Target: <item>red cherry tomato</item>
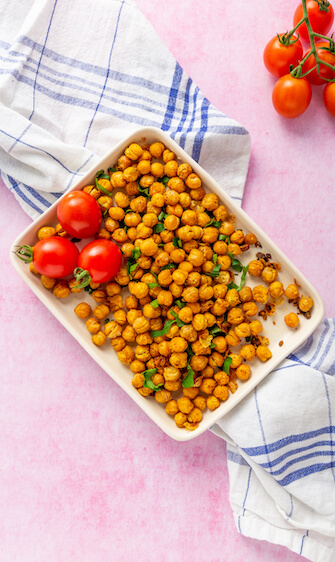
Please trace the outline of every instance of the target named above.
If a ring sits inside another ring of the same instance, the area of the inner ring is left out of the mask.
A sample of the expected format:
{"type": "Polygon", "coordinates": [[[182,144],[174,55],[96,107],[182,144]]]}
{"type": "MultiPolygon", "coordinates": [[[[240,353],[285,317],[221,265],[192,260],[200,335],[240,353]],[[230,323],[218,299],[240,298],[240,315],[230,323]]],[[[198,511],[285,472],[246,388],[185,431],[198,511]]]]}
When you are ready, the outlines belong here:
{"type": "MultiPolygon", "coordinates": [[[[277,36],[272,38],[265,47],[263,58],[265,66],[270,73],[278,77],[282,76],[290,72],[290,65],[292,64],[294,68],[299,63],[303,56],[303,48],[300,41],[293,35],[291,39],[294,43],[287,45],[282,44],[277,36]]],[[[282,38],[284,34],[280,34],[280,38],[282,38]]]]}
{"type": "Polygon", "coordinates": [[[79,252],[76,246],[68,239],[53,236],[48,238],[43,239],[36,243],[34,247],[28,246],[22,246],[17,249],[16,254],[19,258],[28,263],[32,262],[35,267],[40,274],[53,278],[58,278],[65,277],[74,271],[77,265],[79,252]]]}
{"type": "MultiPolygon", "coordinates": [[[[319,75],[316,68],[309,73],[306,77],[311,84],[318,85],[324,85],[326,81],[321,78],[322,77],[330,79],[335,77],[335,72],[330,68],[324,65],[320,64],[319,75]]],[[[321,42],[316,44],[316,50],[319,57],[324,61],[334,66],[335,64],[335,53],[325,49],[325,48],[329,48],[329,42],[321,42]]],[[[316,66],[316,62],[313,53],[306,61],[303,66],[303,73],[304,73],[316,66]]],[[[311,50],[310,48],[306,53],[306,56],[311,50]]]]}
{"type": "Polygon", "coordinates": [[[328,83],[325,87],[323,93],[323,98],[324,104],[327,110],[330,114],[331,115],[335,117],[335,84],[333,81],[332,83],[328,83]]]}
{"type": "MultiPolygon", "coordinates": [[[[318,2],[315,0],[307,0],[307,11],[311,26],[313,31],[326,36],[334,21],[334,12],[330,3],[325,0],[321,0],[318,2]],[[325,5],[325,9],[320,8],[320,3],[325,5]],[[328,8],[328,12],[324,10],[328,8]]],[[[301,5],[300,3],[295,12],[293,22],[294,28],[304,16],[302,3],[301,5]]],[[[305,22],[297,29],[296,33],[298,33],[302,39],[308,41],[309,39],[308,31],[305,22]]]]}
{"type": "Polygon", "coordinates": [[[273,90],[272,99],[274,107],[281,116],[289,118],[293,118],[302,114],[307,108],[311,100],[312,94],[311,86],[305,78],[299,79],[293,78],[289,73],[279,79],[276,83],[273,90]]]}
{"type": "Polygon", "coordinates": [[[88,271],[92,281],[95,283],[102,283],[107,282],[113,278],[118,272],[120,268],[122,260],[122,254],[120,249],[114,242],[104,239],[99,239],[93,241],[86,245],[80,253],[78,261],[78,266],[84,270],[88,271]]]}
{"type": "Polygon", "coordinates": [[[102,218],[99,205],[94,197],[83,191],[75,191],[64,196],[59,202],[57,210],[57,216],[60,223],[65,230],[72,236],[80,239],[89,238],[95,235],[100,226],[102,218]]]}

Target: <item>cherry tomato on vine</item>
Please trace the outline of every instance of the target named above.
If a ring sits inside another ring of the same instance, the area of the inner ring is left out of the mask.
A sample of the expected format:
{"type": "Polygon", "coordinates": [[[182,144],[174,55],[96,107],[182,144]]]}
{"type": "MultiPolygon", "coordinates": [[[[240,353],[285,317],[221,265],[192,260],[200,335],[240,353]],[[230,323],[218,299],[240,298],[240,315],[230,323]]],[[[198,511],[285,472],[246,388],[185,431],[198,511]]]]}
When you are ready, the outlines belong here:
{"type": "Polygon", "coordinates": [[[297,79],[292,77],[290,74],[286,74],[277,81],[274,87],[272,97],[274,107],[281,116],[288,118],[294,118],[302,114],[307,108],[311,100],[312,94],[311,84],[304,78],[297,79]]]}
{"type": "Polygon", "coordinates": [[[88,285],[91,281],[95,283],[102,283],[110,281],[118,272],[120,268],[122,260],[122,253],[118,246],[112,241],[104,239],[97,239],[86,245],[79,254],[77,271],[75,271],[75,276],[82,287],[88,285]]]}
{"type": "Polygon", "coordinates": [[[83,191],[75,191],[64,196],[59,202],[57,210],[57,216],[60,223],[65,230],[72,236],[80,239],[89,238],[95,235],[100,226],[102,218],[100,207],[94,197],[83,191]]]}
{"type": "Polygon", "coordinates": [[[290,65],[297,66],[303,56],[303,48],[301,43],[294,34],[290,40],[291,44],[287,45],[283,44],[282,39],[285,34],[279,34],[281,35],[272,38],[265,47],[263,58],[265,66],[270,73],[278,77],[285,75],[290,72],[290,65]]]}
{"type": "MultiPolygon", "coordinates": [[[[324,85],[326,81],[321,78],[323,77],[328,79],[335,78],[335,71],[328,67],[324,65],[320,64],[319,75],[316,68],[309,73],[306,77],[311,84],[318,85],[324,85]]],[[[334,66],[335,64],[335,52],[329,51],[329,42],[320,42],[315,45],[317,54],[319,58],[328,63],[334,66]]],[[[314,54],[312,54],[306,61],[303,66],[302,72],[304,73],[310,70],[316,66],[314,54]]],[[[311,50],[310,48],[306,53],[306,56],[311,50]]]]}
{"type": "MultiPolygon", "coordinates": [[[[313,31],[326,36],[334,21],[334,12],[330,3],[326,0],[307,0],[307,11],[311,26],[313,31]]],[[[302,3],[301,5],[300,3],[295,12],[293,22],[294,28],[304,16],[302,3]]],[[[301,38],[307,41],[309,40],[308,30],[304,22],[297,30],[301,38]]]]}
{"type": "Polygon", "coordinates": [[[15,254],[21,259],[27,263],[32,262],[35,267],[40,274],[53,278],[58,278],[65,277],[74,271],[77,265],[79,252],[76,246],[69,239],[54,236],[44,239],[36,243],[34,247],[28,246],[20,246],[15,254]]]}
{"type": "Polygon", "coordinates": [[[323,98],[324,104],[327,110],[330,114],[331,115],[335,117],[335,83],[331,82],[326,85],[323,92],[323,98]]]}

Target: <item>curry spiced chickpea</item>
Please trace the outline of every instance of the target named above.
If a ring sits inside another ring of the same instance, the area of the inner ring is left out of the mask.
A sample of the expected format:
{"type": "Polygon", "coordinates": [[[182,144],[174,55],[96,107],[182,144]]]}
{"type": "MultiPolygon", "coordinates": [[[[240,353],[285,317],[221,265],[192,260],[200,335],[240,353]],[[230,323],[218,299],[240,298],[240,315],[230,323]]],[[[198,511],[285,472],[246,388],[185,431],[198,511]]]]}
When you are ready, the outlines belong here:
{"type": "MultiPolygon", "coordinates": [[[[84,288],[92,295],[92,306],[84,302],[77,304],[74,311],[85,323],[93,343],[98,346],[110,346],[121,362],[129,367],[134,388],[146,399],[152,398],[165,407],[167,415],[172,416],[177,426],[189,430],[197,429],[205,409],[214,410],[252,376],[252,363],[268,361],[273,356],[263,332],[263,323],[255,317],[262,308],[284,296],[298,309],[285,317],[286,326],[299,330],[299,313],[308,318],[314,305],[311,297],[300,295],[298,286],[292,283],[285,288],[279,279],[281,266],[271,261],[271,256],[250,250],[259,243],[254,233],[235,228],[235,218],[214,193],[206,193],[201,179],[188,163],[181,163],[173,152],[160,141],[144,146],[134,141],[107,172],[99,171],[94,184],[82,189],[96,199],[101,209],[103,220],[95,238],[110,239],[119,245],[123,254],[123,263],[117,275],[107,283],[100,285],[96,283],[84,288]],[[243,266],[238,257],[251,253],[248,265],[243,266]],[[247,275],[257,282],[252,288],[247,285],[247,275]]],[[[82,288],[76,288],[76,281],[57,281],[41,276],[41,283],[61,300],[72,292],[82,292],[82,288]]],[[[59,225],[41,227],[37,234],[39,239],[55,236],[67,237],[66,231],[59,225]]],[[[31,265],[32,274],[38,275],[38,271],[31,265]]]]}

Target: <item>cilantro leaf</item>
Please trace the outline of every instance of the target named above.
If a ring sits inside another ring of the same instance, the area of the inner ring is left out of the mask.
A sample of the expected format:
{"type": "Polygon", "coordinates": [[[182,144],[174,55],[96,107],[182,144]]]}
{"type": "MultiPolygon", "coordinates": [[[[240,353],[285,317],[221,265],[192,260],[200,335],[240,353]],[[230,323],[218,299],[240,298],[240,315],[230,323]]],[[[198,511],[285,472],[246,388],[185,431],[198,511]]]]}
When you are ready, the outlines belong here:
{"type": "Polygon", "coordinates": [[[221,221],[217,221],[213,218],[203,227],[206,228],[212,226],[217,229],[221,227],[221,221]]]}
{"type": "Polygon", "coordinates": [[[180,309],[186,306],[186,303],[183,302],[178,299],[176,302],[176,304],[179,308],[180,309]]]}
{"type": "Polygon", "coordinates": [[[169,331],[173,323],[177,321],[174,319],[175,320],[170,320],[166,321],[162,330],[156,330],[151,332],[151,337],[154,338],[156,337],[160,337],[167,334],[169,331]]]}
{"type": "Polygon", "coordinates": [[[159,385],[155,385],[151,379],[151,378],[157,371],[156,367],[155,368],[144,371],[142,374],[144,375],[145,379],[143,386],[152,390],[156,391],[160,390],[163,385],[163,383],[159,385]]]}
{"type": "Polygon", "coordinates": [[[222,333],[222,330],[216,325],[215,325],[209,329],[209,334],[213,336],[219,333],[222,333]]]}
{"type": "Polygon", "coordinates": [[[213,263],[216,264],[217,264],[217,260],[218,256],[216,253],[213,253],[213,263]]]}
{"type": "Polygon", "coordinates": [[[108,172],[111,173],[117,172],[117,168],[115,167],[110,167],[109,169],[108,167],[108,172]]]}
{"type": "Polygon", "coordinates": [[[154,233],[159,233],[165,230],[165,227],[163,223],[160,223],[156,224],[153,228],[154,233]]]}
{"type": "Polygon", "coordinates": [[[166,186],[168,182],[171,179],[167,176],[165,175],[162,177],[157,179],[156,181],[157,181],[164,184],[166,186]]]}
{"type": "Polygon", "coordinates": [[[223,366],[223,371],[229,374],[230,366],[232,363],[232,358],[228,356],[225,360],[223,366]]]}
{"type": "Polygon", "coordinates": [[[194,383],[194,372],[191,368],[189,369],[188,369],[186,377],[182,380],[182,387],[184,388],[188,388],[193,387],[194,383]]]}
{"type": "Polygon", "coordinates": [[[182,248],[182,242],[179,237],[174,237],[172,241],[173,245],[177,248],[182,248]]]}
{"type": "Polygon", "coordinates": [[[242,271],[243,267],[243,266],[240,261],[236,258],[235,257],[233,253],[228,252],[228,256],[229,256],[231,260],[231,264],[230,267],[235,270],[239,272],[242,271]]]}
{"type": "Polygon", "coordinates": [[[218,265],[215,265],[212,271],[205,274],[207,275],[214,278],[218,276],[220,272],[220,268],[221,268],[220,264],[216,264],[218,265]]]}
{"type": "Polygon", "coordinates": [[[176,267],[176,264],[174,263],[171,263],[167,264],[168,265],[162,267],[161,270],[162,271],[166,269],[171,269],[176,267]]]}
{"type": "Polygon", "coordinates": [[[185,325],[185,323],[179,318],[177,314],[174,310],[170,310],[171,315],[175,317],[175,321],[176,321],[178,327],[181,327],[185,325]]]}
{"type": "Polygon", "coordinates": [[[150,302],[150,303],[153,308],[157,308],[159,307],[159,303],[157,299],[154,300],[150,302]]]}
{"type": "Polygon", "coordinates": [[[153,283],[148,283],[148,287],[151,289],[156,287],[160,287],[159,283],[157,283],[151,282],[153,283]]]}
{"type": "Polygon", "coordinates": [[[110,179],[109,175],[105,174],[104,171],[105,170],[101,170],[97,172],[96,177],[98,179],[106,179],[110,180],[110,179]]]}
{"type": "Polygon", "coordinates": [[[96,177],[95,182],[96,188],[98,189],[110,197],[111,196],[111,192],[110,192],[101,185],[99,183],[97,178],[96,177]]]}
{"type": "Polygon", "coordinates": [[[230,244],[230,237],[228,235],[220,234],[218,239],[221,241],[225,241],[226,243],[230,244]]]}

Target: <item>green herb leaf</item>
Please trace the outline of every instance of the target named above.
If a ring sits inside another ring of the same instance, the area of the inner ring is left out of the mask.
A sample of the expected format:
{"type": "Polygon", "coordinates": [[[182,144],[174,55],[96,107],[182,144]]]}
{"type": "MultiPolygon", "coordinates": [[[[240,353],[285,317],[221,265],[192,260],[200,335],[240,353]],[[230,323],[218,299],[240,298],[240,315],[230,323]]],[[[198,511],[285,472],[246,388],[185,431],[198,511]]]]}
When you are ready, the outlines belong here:
{"type": "Polygon", "coordinates": [[[228,256],[229,256],[231,260],[231,264],[230,267],[235,270],[239,272],[242,271],[243,267],[241,263],[232,253],[228,252],[228,256]]]}
{"type": "Polygon", "coordinates": [[[163,383],[159,385],[155,385],[151,379],[151,378],[157,371],[157,369],[155,367],[154,369],[150,369],[143,372],[143,374],[145,378],[145,380],[143,384],[144,387],[149,388],[152,390],[156,391],[160,390],[163,385],[163,383]]]}
{"type": "Polygon", "coordinates": [[[188,388],[193,387],[194,383],[194,372],[191,368],[189,369],[188,369],[186,377],[182,380],[182,387],[184,388],[188,388]]]}
{"type": "Polygon", "coordinates": [[[230,237],[228,235],[220,234],[218,239],[221,241],[225,241],[228,244],[230,244],[230,237]]]}
{"type": "Polygon", "coordinates": [[[182,242],[179,237],[174,237],[172,242],[175,247],[177,248],[179,248],[177,247],[182,248],[182,242]]]}
{"type": "Polygon", "coordinates": [[[216,253],[213,253],[213,263],[216,264],[217,264],[217,260],[218,256],[216,253]]]}
{"type": "Polygon", "coordinates": [[[238,285],[237,285],[234,283],[229,283],[227,286],[228,290],[232,289],[236,289],[236,290],[238,289],[238,285]]]}
{"type": "Polygon", "coordinates": [[[223,371],[229,374],[230,366],[232,363],[232,358],[228,356],[225,360],[223,366],[223,371]]]}
{"type": "Polygon", "coordinates": [[[168,182],[171,179],[167,176],[165,175],[162,177],[157,179],[156,181],[157,181],[164,184],[166,186],[168,182]]]}
{"type": "Polygon", "coordinates": [[[148,283],[148,287],[151,289],[156,287],[160,287],[159,283],[157,283],[151,282],[153,283],[148,283]]]}
{"type": "Polygon", "coordinates": [[[160,223],[156,224],[153,228],[154,233],[159,233],[165,230],[165,227],[163,223],[160,223]]]}
{"type": "Polygon", "coordinates": [[[211,343],[210,347],[211,349],[215,349],[216,348],[216,344],[215,343],[211,343]]]}
{"type": "Polygon", "coordinates": [[[222,221],[217,221],[213,218],[212,218],[209,223],[204,226],[204,228],[206,228],[210,226],[214,226],[213,227],[218,229],[220,228],[222,223],[220,222],[222,221]]]}
{"type": "Polygon", "coordinates": [[[108,172],[111,173],[117,172],[117,168],[115,167],[110,167],[109,169],[108,167],[108,172]]]}
{"type": "Polygon", "coordinates": [[[244,339],[248,342],[252,341],[251,340],[251,336],[249,336],[244,339]]]}
{"type": "Polygon", "coordinates": [[[168,265],[162,267],[161,270],[161,271],[167,269],[171,269],[176,267],[176,264],[174,263],[171,263],[167,264],[168,265]]]}
{"type": "Polygon", "coordinates": [[[88,292],[90,295],[93,293],[94,289],[93,289],[88,285],[84,287],[84,291],[88,292]]]}
{"type": "Polygon", "coordinates": [[[154,300],[150,302],[152,303],[150,303],[153,308],[157,308],[159,307],[159,303],[157,299],[154,300]]]}
{"type": "Polygon", "coordinates": [[[180,319],[175,311],[171,309],[170,311],[171,315],[175,317],[176,321],[178,327],[181,327],[185,325],[185,323],[180,319]]]}
{"type": "Polygon", "coordinates": [[[179,308],[180,309],[186,306],[186,303],[183,302],[178,299],[176,302],[176,304],[179,308]]]}
{"type": "Polygon", "coordinates": [[[214,278],[218,276],[220,272],[220,268],[221,268],[220,264],[216,264],[218,265],[215,265],[212,271],[205,274],[207,275],[214,278]]]}
{"type": "MultiPolygon", "coordinates": [[[[129,269],[128,273],[130,273],[130,274],[134,271],[135,271],[138,266],[138,264],[136,263],[129,265],[129,269]]],[[[127,268],[128,270],[128,267],[127,268]]]]}
{"type": "Polygon", "coordinates": [[[215,325],[209,329],[209,334],[213,336],[219,333],[222,333],[221,327],[220,329],[217,325],[215,325]]]}
{"type": "Polygon", "coordinates": [[[161,209],[161,211],[158,216],[158,220],[161,221],[163,220],[165,214],[163,209],[162,211],[161,209]]]}
{"type": "Polygon", "coordinates": [[[104,324],[106,324],[110,322],[110,320],[111,319],[107,318],[104,320],[104,324]]]}
{"type": "Polygon", "coordinates": [[[138,179],[137,183],[140,194],[146,197],[147,199],[149,196],[149,187],[145,188],[143,188],[140,184],[139,180],[138,179]]]}
{"type": "Polygon", "coordinates": [[[175,320],[170,320],[166,321],[162,330],[156,330],[151,332],[151,338],[160,337],[167,334],[169,331],[173,323],[177,321],[175,320]]]}
{"type": "Polygon", "coordinates": [[[241,277],[240,284],[239,286],[234,283],[232,283],[228,284],[228,289],[236,289],[237,291],[241,290],[245,282],[246,276],[249,266],[247,265],[248,266],[243,266],[243,272],[241,277]]]}
{"type": "Polygon", "coordinates": [[[103,178],[101,179],[106,179],[110,180],[110,179],[109,175],[105,174],[104,171],[105,170],[101,170],[97,172],[96,177],[98,179],[103,178]]]}
{"type": "Polygon", "coordinates": [[[110,192],[101,185],[99,183],[97,178],[96,177],[95,182],[96,188],[98,189],[110,197],[111,196],[111,192],[110,192]]]}
{"type": "Polygon", "coordinates": [[[136,260],[140,257],[141,253],[141,251],[139,247],[135,246],[133,250],[132,251],[132,258],[134,258],[136,260]]]}

